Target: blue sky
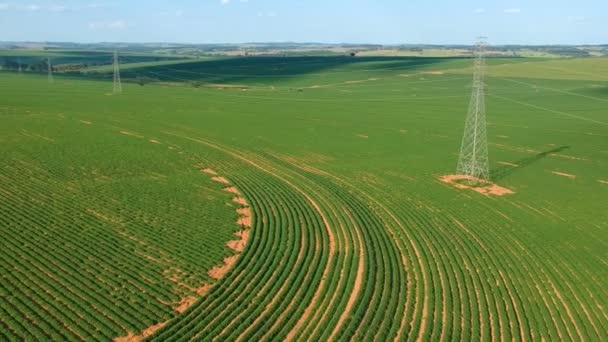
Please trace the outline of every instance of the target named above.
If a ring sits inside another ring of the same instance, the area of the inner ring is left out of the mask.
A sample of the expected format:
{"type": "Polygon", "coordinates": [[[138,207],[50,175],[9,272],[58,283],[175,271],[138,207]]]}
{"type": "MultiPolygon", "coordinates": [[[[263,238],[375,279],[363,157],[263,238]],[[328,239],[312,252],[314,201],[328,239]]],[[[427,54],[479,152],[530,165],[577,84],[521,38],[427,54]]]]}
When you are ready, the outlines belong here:
{"type": "Polygon", "coordinates": [[[299,42],[338,42],[392,44],[401,43],[458,44],[472,42],[475,36],[487,36],[492,44],[584,44],[608,43],[608,0],[507,0],[503,1],[441,0],[167,0],[67,0],[63,1],[47,0],[0,0],[0,41],[59,41],[92,42],[106,41],[137,42],[222,43],[294,41],[299,42]]]}

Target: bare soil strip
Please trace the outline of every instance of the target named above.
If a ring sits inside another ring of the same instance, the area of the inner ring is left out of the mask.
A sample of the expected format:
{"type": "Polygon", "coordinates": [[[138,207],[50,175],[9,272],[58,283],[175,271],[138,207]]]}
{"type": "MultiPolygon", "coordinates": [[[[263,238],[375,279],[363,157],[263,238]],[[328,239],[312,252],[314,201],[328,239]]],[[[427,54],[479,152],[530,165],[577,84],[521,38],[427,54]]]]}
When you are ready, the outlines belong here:
{"type": "Polygon", "coordinates": [[[608,180],[598,180],[599,183],[603,184],[607,184],[608,186],[608,180]]]}
{"type": "Polygon", "coordinates": [[[89,121],[81,120],[79,121],[82,123],[88,125],[92,125],[93,123],[89,121]]]}
{"type": "Polygon", "coordinates": [[[569,174],[555,171],[551,171],[551,173],[556,175],[572,179],[576,179],[576,175],[569,174]]]}
{"type": "Polygon", "coordinates": [[[517,164],[506,162],[499,161],[498,163],[504,165],[514,167],[519,167],[519,165],[517,164]]]}
{"type": "Polygon", "coordinates": [[[502,196],[516,193],[511,190],[500,186],[496,184],[481,180],[475,177],[464,175],[446,175],[439,178],[442,182],[449,184],[458,189],[465,189],[474,191],[484,195],[491,196],[502,196]],[[457,182],[459,181],[469,181],[478,182],[482,186],[472,186],[457,182]]]}
{"type": "MultiPolygon", "coordinates": [[[[359,229],[354,229],[357,237],[357,247],[359,254],[358,266],[354,284],[353,283],[353,288],[344,311],[342,313],[337,323],[328,340],[335,341],[335,336],[339,331],[345,321],[350,315],[357,298],[362,287],[363,280],[363,276],[365,269],[365,254],[361,236],[359,229]]],[[[344,210],[348,215],[351,219],[351,221],[356,228],[356,223],[352,220],[352,216],[346,207],[344,210]]]]}
{"type": "Polygon", "coordinates": [[[144,136],[137,133],[126,131],[120,131],[120,133],[126,135],[135,137],[140,138],[144,138],[144,136]]]}

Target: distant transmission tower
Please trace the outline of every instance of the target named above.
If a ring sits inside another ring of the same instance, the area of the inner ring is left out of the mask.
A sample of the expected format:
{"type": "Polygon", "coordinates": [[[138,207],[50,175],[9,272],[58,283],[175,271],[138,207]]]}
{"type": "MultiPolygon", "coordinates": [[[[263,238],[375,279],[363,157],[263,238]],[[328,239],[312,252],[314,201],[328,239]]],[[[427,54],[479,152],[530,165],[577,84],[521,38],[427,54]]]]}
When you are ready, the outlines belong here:
{"type": "Polygon", "coordinates": [[[120,75],[120,70],[119,65],[118,54],[116,50],[114,53],[114,60],[113,65],[114,69],[113,84],[113,92],[114,94],[121,93],[122,91],[122,87],[120,75]]]}
{"type": "Polygon", "coordinates": [[[487,45],[486,38],[480,37],[477,42],[475,50],[474,74],[473,83],[472,94],[465,126],[457,169],[458,174],[470,176],[483,180],[489,180],[489,164],[486,125],[485,98],[485,49],[487,45]]]}
{"type": "Polygon", "coordinates": [[[18,62],[18,73],[21,74],[22,74],[22,69],[21,60],[19,57],[18,62]]]}
{"type": "Polygon", "coordinates": [[[52,68],[52,66],[50,58],[47,58],[48,72],[48,82],[50,83],[54,83],[53,73],[52,68]]]}

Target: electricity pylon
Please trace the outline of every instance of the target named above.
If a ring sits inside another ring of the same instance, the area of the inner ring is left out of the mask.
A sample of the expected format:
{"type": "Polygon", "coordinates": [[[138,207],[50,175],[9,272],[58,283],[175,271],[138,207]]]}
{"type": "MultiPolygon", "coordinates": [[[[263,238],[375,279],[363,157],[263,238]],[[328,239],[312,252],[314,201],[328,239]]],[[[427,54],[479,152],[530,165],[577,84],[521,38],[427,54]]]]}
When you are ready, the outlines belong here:
{"type": "Polygon", "coordinates": [[[472,92],[468,113],[466,120],[464,134],[462,141],[457,171],[461,175],[471,176],[481,180],[489,180],[489,163],[486,124],[485,97],[485,49],[487,45],[486,38],[480,37],[477,42],[475,50],[474,74],[472,92]]]}
{"type": "Polygon", "coordinates": [[[47,58],[48,72],[48,83],[54,83],[53,73],[52,68],[52,66],[50,58],[47,58]]]}
{"type": "Polygon", "coordinates": [[[18,73],[21,74],[22,74],[22,69],[21,60],[19,57],[18,62],[18,73]]]}
{"type": "Polygon", "coordinates": [[[120,75],[120,70],[119,65],[118,54],[116,50],[114,53],[114,58],[113,65],[114,69],[113,84],[113,92],[114,94],[121,93],[122,91],[122,87],[120,75]]]}

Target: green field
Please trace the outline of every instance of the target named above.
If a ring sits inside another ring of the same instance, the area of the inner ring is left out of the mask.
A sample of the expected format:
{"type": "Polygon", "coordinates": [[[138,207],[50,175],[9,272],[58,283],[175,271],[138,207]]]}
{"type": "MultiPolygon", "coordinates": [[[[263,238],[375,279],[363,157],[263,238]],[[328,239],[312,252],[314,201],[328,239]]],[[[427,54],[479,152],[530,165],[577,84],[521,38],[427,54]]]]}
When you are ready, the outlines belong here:
{"type": "Polygon", "coordinates": [[[457,189],[438,180],[455,171],[471,86],[471,59],[452,58],[362,57],[253,57],[166,61],[123,66],[124,92],[113,96],[110,69],[101,67],[84,73],[57,74],[51,85],[44,74],[0,72],[0,229],[1,233],[0,340],[104,340],[135,334],[161,322],[149,340],[364,340],[604,340],[608,334],[608,73],[608,59],[492,59],[488,61],[488,134],[493,182],[516,192],[500,198],[457,189]],[[240,255],[226,245],[242,227],[236,210],[249,205],[253,219],[246,247],[240,255]],[[229,255],[239,255],[234,266],[218,281],[207,272],[229,255]],[[242,194],[248,204],[233,202],[230,186],[242,194]],[[183,314],[175,311],[188,298],[198,298],[183,314]],[[211,180],[210,168],[231,184],[211,180]],[[136,81],[144,77],[151,83],[141,87],[136,81]]]}

